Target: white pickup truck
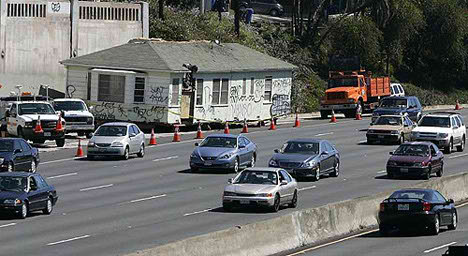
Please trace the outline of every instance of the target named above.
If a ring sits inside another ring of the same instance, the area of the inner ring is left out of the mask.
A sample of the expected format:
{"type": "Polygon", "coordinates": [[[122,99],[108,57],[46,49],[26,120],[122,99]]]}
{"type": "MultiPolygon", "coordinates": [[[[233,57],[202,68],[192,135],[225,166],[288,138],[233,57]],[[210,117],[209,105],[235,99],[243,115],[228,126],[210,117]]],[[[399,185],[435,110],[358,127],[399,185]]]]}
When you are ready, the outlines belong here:
{"type": "MultiPolygon", "coordinates": [[[[63,147],[65,143],[65,134],[64,129],[57,129],[57,124],[59,117],[50,103],[45,101],[18,101],[16,102],[12,102],[5,114],[5,116],[7,123],[7,130],[9,134],[15,136],[30,140],[36,143],[43,143],[47,140],[55,140],[57,147],[63,147]],[[39,118],[40,118],[42,129],[41,133],[36,131],[35,130],[36,125],[39,118]]],[[[62,127],[66,127],[66,123],[62,118],[62,127]]]]}
{"type": "Polygon", "coordinates": [[[65,120],[67,124],[66,129],[66,133],[71,133],[76,132],[80,136],[85,136],[90,139],[95,129],[94,121],[94,117],[92,113],[90,113],[88,108],[84,101],[80,99],[68,98],[64,98],[62,99],[54,99],[53,104],[55,111],[59,111],[63,113],[62,115],[65,120]]]}

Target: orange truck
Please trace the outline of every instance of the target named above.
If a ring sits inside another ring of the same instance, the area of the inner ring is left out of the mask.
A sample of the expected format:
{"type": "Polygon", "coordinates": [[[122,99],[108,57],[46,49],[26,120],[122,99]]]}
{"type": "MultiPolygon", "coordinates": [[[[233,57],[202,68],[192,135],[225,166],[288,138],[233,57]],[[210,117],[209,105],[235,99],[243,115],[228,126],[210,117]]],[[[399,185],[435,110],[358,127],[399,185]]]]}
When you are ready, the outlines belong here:
{"type": "Polygon", "coordinates": [[[381,98],[391,95],[390,86],[390,77],[372,77],[372,72],[361,69],[359,57],[351,57],[331,56],[329,63],[330,68],[329,73],[328,88],[320,102],[320,110],[321,118],[325,119],[332,113],[332,109],[336,113],[343,113],[347,118],[356,117],[357,112],[371,111],[377,106],[381,98]]]}

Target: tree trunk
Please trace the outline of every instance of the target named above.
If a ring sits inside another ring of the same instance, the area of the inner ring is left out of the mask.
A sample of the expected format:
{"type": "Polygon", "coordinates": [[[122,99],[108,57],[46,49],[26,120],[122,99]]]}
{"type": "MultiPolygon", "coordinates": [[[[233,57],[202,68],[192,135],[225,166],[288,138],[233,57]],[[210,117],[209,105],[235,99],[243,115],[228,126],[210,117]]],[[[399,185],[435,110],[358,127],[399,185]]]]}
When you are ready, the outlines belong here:
{"type": "Polygon", "coordinates": [[[164,20],[164,0],[160,0],[158,1],[159,5],[158,9],[159,15],[159,19],[164,20]]]}

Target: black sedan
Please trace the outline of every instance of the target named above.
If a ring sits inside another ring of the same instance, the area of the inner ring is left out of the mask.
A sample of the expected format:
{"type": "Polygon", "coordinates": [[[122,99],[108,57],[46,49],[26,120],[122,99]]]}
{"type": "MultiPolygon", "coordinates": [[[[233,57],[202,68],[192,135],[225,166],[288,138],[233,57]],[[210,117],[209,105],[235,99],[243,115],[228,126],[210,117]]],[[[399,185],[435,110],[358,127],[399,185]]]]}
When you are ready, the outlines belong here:
{"type": "Polygon", "coordinates": [[[47,183],[38,173],[14,172],[9,173],[0,173],[0,211],[13,213],[17,215],[18,217],[23,219],[27,217],[30,212],[42,210],[43,214],[50,214],[58,199],[58,198],[55,188],[47,183]]]}
{"type": "Polygon", "coordinates": [[[0,138],[0,171],[6,171],[10,172],[15,171],[23,171],[35,173],[40,160],[39,156],[39,152],[37,148],[31,147],[24,139],[20,138],[0,138]]]}
{"type": "Polygon", "coordinates": [[[386,235],[395,227],[400,230],[412,228],[418,228],[428,232],[429,234],[438,235],[441,226],[447,226],[449,230],[456,230],[458,219],[456,208],[452,199],[447,200],[440,192],[430,189],[405,189],[396,191],[388,198],[383,201],[380,205],[379,218],[379,229],[382,235],[386,235]]]}
{"type": "Polygon", "coordinates": [[[283,145],[282,149],[275,149],[275,153],[269,161],[269,167],[278,167],[283,168],[296,178],[301,178],[311,177],[318,181],[321,175],[326,174],[335,177],[339,176],[340,160],[340,155],[337,149],[326,140],[312,139],[293,139],[283,145]]]}

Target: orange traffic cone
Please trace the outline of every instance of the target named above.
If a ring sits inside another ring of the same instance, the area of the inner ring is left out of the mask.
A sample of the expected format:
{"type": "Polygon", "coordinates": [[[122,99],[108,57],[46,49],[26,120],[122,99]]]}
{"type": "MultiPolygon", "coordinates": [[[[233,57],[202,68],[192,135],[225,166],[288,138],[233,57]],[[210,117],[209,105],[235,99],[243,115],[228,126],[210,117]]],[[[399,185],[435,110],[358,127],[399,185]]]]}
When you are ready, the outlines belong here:
{"type": "Polygon", "coordinates": [[[156,137],[154,133],[154,128],[152,128],[151,133],[150,142],[149,140],[149,145],[157,145],[156,137]]]}
{"type": "Polygon", "coordinates": [[[330,122],[332,123],[336,123],[337,121],[334,111],[332,109],[332,116],[330,122]]]}
{"type": "Polygon", "coordinates": [[[226,122],[225,125],[224,134],[230,134],[230,132],[228,122],[226,122]]]}
{"type": "Polygon", "coordinates": [[[248,133],[248,126],[246,120],[244,120],[244,123],[243,128],[241,133],[248,133]]]}
{"type": "Polygon", "coordinates": [[[40,116],[38,116],[38,121],[37,119],[36,125],[34,129],[34,132],[37,133],[43,133],[42,124],[41,126],[40,116]]]}
{"type": "Polygon", "coordinates": [[[362,120],[362,116],[361,116],[360,112],[356,112],[356,116],[355,120],[362,120]]]}
{"type": "Polygon", "coordinates": [[[294,127],[300,127],[300,121],[298,117],[298,115],[296,112],[296,117],[294,127]]]}
{"type": "Polygon", "coordinates": [[[276,126],[275,121],[272,117],[269,130],[276,130],[276,126]]]}
{"type": "Polygon", "coordinates": [[[81,144],[81,139],[79,139],[79,141],[76,155],[74,156],[77,157],[83,157],[84,155],[83,150],[81,144]]]}
{"type": "Polygon", "coordinates": [[[203,139],[204,137],[202,131],[201,124],[199,121],[197,132],[196,138],[194,139],[203,139]]]}
{"type": "Polygon", "coordinates": [[[57,131],[59,132],[64,130],[64,128],[62,124],[62,121],[61,114],[59,114],[59,118],[56,125],[56,129],[55,127],[56,131],[57,131]]]}
{"type": "Polygon", "coordinates": [[[461,109],[458,99],[456,101],[455,110],[461,110],[461,109]]]}
{"type": "Polygon", "coordinates": [[[175,131],[174,133],[173,142],[180,142],[181,140],[181,138],[179,132],[179,126],[177,125],[175,125],[175,131]]]}

